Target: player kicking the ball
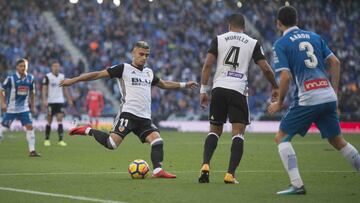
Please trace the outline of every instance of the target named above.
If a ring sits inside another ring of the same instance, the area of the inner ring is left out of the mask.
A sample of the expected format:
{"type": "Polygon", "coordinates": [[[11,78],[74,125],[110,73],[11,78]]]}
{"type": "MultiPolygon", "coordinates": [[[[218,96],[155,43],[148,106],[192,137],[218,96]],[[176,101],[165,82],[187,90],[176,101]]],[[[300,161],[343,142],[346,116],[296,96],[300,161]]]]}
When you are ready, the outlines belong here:
{"type": "Polygon", "coordinates": [[[88,81],[108,77],[117,79],[121,87],[121,91],[123,96],[122,103],[118,114],[114,122],[112,130],[109,133],[93,129],[89,126],[82,126],[71,129],[69,135],[87,135],[92,136],[101,144],[108,149],[113,150],[117,148],[122,142],[126,135],[132,132],[138,136],[143,143],[149,143],[151,146],[151,159],[153,166],[153,177],[160,178],[176,178],[176,176],[165,171],[161,168],[164,154],[163,149],[163,140],[160,136],[158,128],[151,122],[151,87],[155,85],[163,89],[195,88],[199,85],[194,81],[186,82],[180,82],[165,81],[156,77],[151,69],[145,66],[147,60],[149,56],[150,50],[149,44],[143,41],[139,41],[134,46],[132,53],[132,64],[125,63],[113,66],[107,70],[91,72],[69,79],[64,80],[59,84],[62,86],[69,86],[81,81],[88,81]]]}
{"type": "Polygon", "coordinates": [[[297,27],[297,11],[292,6],[284,6],[279,9],[277,15],[277,28],[283,32],[283,36],[274,43],[274,63],[276,72],[280,72],[280,87],[278,100],[272,103],[268,108],[269,113],[273,114],[282,108],[284,99],[287,94],[291,77],[296,82],[296,90],[294,94],[295,101],[281,121],[280,128],[276,136],[275,140],[278,145],[279,154],[285,168],[290,178],[291,186],[287,189],[276,193],[280,195],[287,194],[305,194],[306,191],[298,170],[296,154],[291,144],[291,140],[295,134],[299,134],[304,137],[313,122],[314,122],[320,131],[322,138],[326,138],[333,147],[340,151],[346,160],[360,173],[360,157],[357,150],[341,136],[338,114],[337,113],[337,94],[340,71],[340,63],[336,56],[332,53],[320,36],[312,32],[302,30],[297,27]],[[327,77],[327,73],[325,69],[325,61],[329,63],[331,78],[331,84],[327,77]]]}

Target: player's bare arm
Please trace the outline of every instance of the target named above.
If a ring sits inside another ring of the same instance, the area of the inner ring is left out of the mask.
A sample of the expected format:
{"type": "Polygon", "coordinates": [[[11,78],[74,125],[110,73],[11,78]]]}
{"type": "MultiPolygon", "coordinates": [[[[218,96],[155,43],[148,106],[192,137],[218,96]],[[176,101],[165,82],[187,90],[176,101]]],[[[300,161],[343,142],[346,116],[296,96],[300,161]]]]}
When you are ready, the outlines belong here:
{"type": "Polygon", "coordinates": [[[74,84],[83,81],[88,81],[95,80],[107,77],[109,77],[109,74],[107,70],[103,70],[101,71],[97,71],[86,73],[76,77],[68,79],[65,79],[60,82],[60,86],[64,87],[73,85],[74,84]]]}
{"type": "Polygon", "coordinates": [[[33,114],[36,114],[35,99],[35,91],[31,91],[30,94],[30,104],[31,110],[33,114]]]}
{"type": "Polygon", "coordinates": [[[277,99],[279,90],[277,89],[279,88],[277,84],[275,79],[275,75],[271,68],[271,67],[267,61],[268,60],[262,59],[264,60],[259,60],[258,59],[257,64],[261,69],[268,81],[271,83],[272,87],[272,101],[275,101],[277,99]]]}
{"type": "Polygon", "coordinates": [[[64,85],[63,90],[64,94],[67,99],[69,105],[72,106],[73,106],[73,100],[69,92],[67,87],[65,86],[64,85]]]}
{"type": "Polygon", "coordinates": [[[161,79],[160,79],[158,83],[157,84],[158,87],[164,89],[174,89],[187,88],[194,89],[198,87],[198,83],[197,83],[193,81],[185,82],[181,82],[165,81],[161,79]]]}
{"type": "Polygon", "coordinates": [[[338,90],[340,74],[340,62],[338,58],[334,55],[331,55],[331,56],[327,58],[327,63],[328,61],[331,77],[331,83],[334,90],[337,95],[338,90]]]}
{"type": "Polygon", "coordinates": [[[280,74],[280,83],[279,92],[279,96],[277,101],[271,103],[268,107],[268,111],[270,115],[272,115],[281,109],[283,105],[283,103],[288,91],[290,82],[291,80],[291,74],[289,71],[285,70],[282,70],[280,74]]]}
{"type": "Polygon", "coordinates": [[[215,64],[216,60],[216,56],[210,53],[208,53],[203,66],[202,70],[201,79],[200,98],[200,104],[202,108],[206,108],[208,106],[208,102],[209,98],[207,94],[207,92],[209,89],[208,83],[211,73],[213,64],[215,64]]]}
{"type": "Polygon", "coordinates": [[[48,104],[47,103],[47,98],[48,86],[44,84],[42,87],[42,99],[43,109],[45,110],[48,104]]]}
{"type": "Polygon", "coordinates": [[[1,109],[2,112],[6,112],[7,106],[6,107],[5,95],[5,91],[1,89],[0,91],[0,95],[1,109]]]}

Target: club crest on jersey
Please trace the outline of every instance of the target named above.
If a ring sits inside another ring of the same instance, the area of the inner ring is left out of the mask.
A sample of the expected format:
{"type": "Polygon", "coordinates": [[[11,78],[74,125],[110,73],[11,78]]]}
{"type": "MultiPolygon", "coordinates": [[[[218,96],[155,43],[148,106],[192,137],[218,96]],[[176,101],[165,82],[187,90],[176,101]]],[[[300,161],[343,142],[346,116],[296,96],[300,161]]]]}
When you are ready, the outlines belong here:
{"type": "Polygon", "coordinates": [[[304,82],[305,91],[313,90],[322,88],[326,88],[329,87],[329,83],[327,79],[317,79],[313,80],[309,80],[304,82]]]}
{"type": "Polygon", "coordinates": [[[123,126],[121,126],[118,128],[119,132],[123,132],[125,129],[125,127],[123,126]]]}
{"type": "Polygon", "coordinates": [[[228,71],[227,76],[232,77],[239,78],[239,79],[243,78],[244,74],[236,72],[230,71],[228,71]]]}

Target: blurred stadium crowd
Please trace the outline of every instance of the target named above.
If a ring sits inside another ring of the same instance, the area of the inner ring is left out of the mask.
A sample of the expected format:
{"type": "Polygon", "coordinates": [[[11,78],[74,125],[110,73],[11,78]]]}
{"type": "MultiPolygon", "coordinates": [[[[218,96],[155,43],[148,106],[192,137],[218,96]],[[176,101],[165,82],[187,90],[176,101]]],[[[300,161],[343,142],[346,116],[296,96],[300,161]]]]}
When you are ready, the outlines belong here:
{"type": "MultiPolygon", "coordinates": [[[[0,67],[1,73],[0,78],[2,82],[6,72],[14,71],[15,60],[20,57],[27,57],[30,61],[30,71],[37,79],[37,94],[40,95],[40,83],[45,73],[49,71],[49,60],[55,58],[61,61],[63,71],[67,77],[79,75],[84,71],[84,63],[74,64],[68,52],[54,38],[54,34],[41,15],[41,11],[46,10],[52,11],[69,35],[77,47],[87,56],[91,71],[103,69],[115,64],[131,61],[130,51],[133,43],[139,40],[147,40],[151,46],[151,53],[148,64],[160,78],[178,81],[195,80],[199,82],[203,62],[205,58],[210,41],[217,35],[227,30],[224,18],[229,14],[235,12],[242,12],[261,34],[260,41],[264,46],[267,57],[271,61],[271,45],[279,36],[275,24],[275,13],[281,1],[245,1],[240,8],[235,5],[234,1],[213,1],[209,0],[189,1],[176,0],[172,1],[165,1],[157,0],[150,2],[142,0],[122,1],[120,7],[116,7],[111,1],[105,1],[100,5],[94,0],[81,0],[76,4],[71,4],[66,1],[23,1],[19,0],[9,1],[0,0],[0,67]]],[[[360,89],[360,28],[359,15],[360,3],[355,0],[344,0],[340,1],[322,0],[314,1],[289,2],[298,9],[300,16],[299,27],[316,32],[327,41],[330,47],[342,62],[341,67],[342,71],[339,97],[343,120],[360,120],[360,89]]],[[[198,91],[165,91],[158,88],[152,88],[152,107],[154,119],[161,120],[178,118],[187,119],[207,118],[207,113],[200,109],[198,98],[198,91]]],[[[270,87],[264,78],[259,68],[253,64],[249,69],[249,104],[253,119],[272,119],[267,117],[265,111],[269,97],[270,87]]],[[[87,84],[80,84],[71,89],[71,94],[77,102],[76,107],[78,115],[82,113],[85,100],[81,100],[87,92],[88,88],[87,84]]],[[[116,82],[108,79],[107,84],[110,90],[117,98],[121,96],[116,82]]],[[[103,114],[111,114],[116,113],[118,107],[111,107],[109,101],[103,114]]],[[[37,106],[41,107],[39,98],[37,106]]]]}

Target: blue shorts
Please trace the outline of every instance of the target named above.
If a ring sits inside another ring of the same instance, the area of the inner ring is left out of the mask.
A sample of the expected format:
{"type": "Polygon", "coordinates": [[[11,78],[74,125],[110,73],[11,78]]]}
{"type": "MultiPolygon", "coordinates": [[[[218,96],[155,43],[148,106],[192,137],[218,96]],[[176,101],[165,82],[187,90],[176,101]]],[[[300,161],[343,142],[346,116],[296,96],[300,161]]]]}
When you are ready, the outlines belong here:
{"type": "Polygon", "coordinates": [[[29,111],[25,112],[17,113],[5,113],[3,117],[3,119],[1,123],[3,126],[9,128],[12,122],[16,119],[20,121],[23,126],[30,124],[32,124],[32,119],[31,115],[29,111]]]}
{"type": "Polygon", "coordinates": [[[282,119],[280,125],[280,129],[289,135],[282,141],[290,141],[294,135],[299,134],[304,137],[310,127],[312,123],[315,123],[320,132],[323,139],[329,139],[334,137],[340,135],[341,131],[340,127],[339,118],[337,112],[337,107],[336,102],[330,102],[322,104],[310,106],[295,106],[290,108],[282,119]]]}

